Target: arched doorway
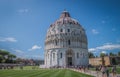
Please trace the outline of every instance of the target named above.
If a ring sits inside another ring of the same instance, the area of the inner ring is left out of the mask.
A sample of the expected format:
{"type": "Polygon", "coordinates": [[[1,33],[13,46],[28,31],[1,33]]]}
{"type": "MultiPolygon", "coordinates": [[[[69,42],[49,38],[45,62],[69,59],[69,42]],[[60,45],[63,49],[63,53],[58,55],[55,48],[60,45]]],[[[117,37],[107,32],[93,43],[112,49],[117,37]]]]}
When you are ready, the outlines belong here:
{"type": "Polygon", "coordinates": [[[74,64],[74,60],[73,62],[74,58],[74,54],[72,50],[73,49],[68,49],[66,52],[66,65],[69,66],[73,66],[74,64]]]}

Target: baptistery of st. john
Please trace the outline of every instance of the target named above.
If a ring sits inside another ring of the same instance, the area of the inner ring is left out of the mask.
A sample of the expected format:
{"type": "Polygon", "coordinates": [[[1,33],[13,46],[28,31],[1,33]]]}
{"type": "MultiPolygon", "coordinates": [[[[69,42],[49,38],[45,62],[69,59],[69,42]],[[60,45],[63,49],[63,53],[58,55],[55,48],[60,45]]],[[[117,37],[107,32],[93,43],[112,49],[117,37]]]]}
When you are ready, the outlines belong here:
{"type": "Polygon", "coordinates": [[[72,18],[71,17],[69,13],[70,12],[64,11],[63,11],[60,16],[60,18],[50,25],[49,29],[47,31],[45,42],[45,67],[48,68],[56,66],[64,67],[73,66],[84,65],[88,65],[88,46],[87,37],[84,29],[77,20],[76,20],[72,18]]]}

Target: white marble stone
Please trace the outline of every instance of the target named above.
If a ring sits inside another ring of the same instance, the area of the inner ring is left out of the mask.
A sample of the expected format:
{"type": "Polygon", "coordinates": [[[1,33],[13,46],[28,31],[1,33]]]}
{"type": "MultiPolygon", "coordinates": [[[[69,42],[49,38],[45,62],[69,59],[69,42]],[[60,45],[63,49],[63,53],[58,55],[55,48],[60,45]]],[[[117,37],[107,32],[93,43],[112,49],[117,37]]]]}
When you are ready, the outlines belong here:
{"type": "Polygon", "coordinates": [[[69,66],[86,65],[88,65],[88,46],[87,37],[84,29],[78,22],[78,21],[70,17],[70,16],[69,12],[65,11],[63,11],[59,19],[52,24],[50,26],[48,30],[47,29],[47,33],[45,41],[45,63],[44,67],[48,68],[56,66],[66,67],[69,66]]]}

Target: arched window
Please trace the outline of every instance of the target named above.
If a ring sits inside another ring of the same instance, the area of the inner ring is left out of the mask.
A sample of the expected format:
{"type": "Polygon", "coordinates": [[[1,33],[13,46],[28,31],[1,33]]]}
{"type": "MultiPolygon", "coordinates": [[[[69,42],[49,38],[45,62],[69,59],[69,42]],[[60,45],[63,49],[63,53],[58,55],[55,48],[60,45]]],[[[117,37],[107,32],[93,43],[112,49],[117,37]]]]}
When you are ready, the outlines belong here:
{"type": "Polygon", "coordinates": [[[81,35],[81,30],[80,33],[81,35]]]}
{"type": "Polygon", "coordinates": [[[70,29],[68,29],[68,32],[70,32],[70,29]]]}
{"type": "Polygon", "coordinates": [[[55,45],[57,45],[57,40],[55,40],[55,45]]]}
{"type": "Polygon", "coordinates": [[[53,62],[55,59],[55,53],[53,53],[53,62]]]}
{"type": "Polygon", "coordinates": [[[63,29],[60,29],[60,32],[63,32],[63,29]]]}
{"type": "Polygon", "coordinates": [[[79,53],[77,53],[77,58],[79,58],[79,53]]]}
{"type": "Polygon", "coordinates": [[[62,53],[60,53],[60,58],[62,58],[62,53]]]}
{"type": "Polygon", "coordinates": [[[71,44],[69,39],[68,41],[68,45],[70,45],[71,44]]]}

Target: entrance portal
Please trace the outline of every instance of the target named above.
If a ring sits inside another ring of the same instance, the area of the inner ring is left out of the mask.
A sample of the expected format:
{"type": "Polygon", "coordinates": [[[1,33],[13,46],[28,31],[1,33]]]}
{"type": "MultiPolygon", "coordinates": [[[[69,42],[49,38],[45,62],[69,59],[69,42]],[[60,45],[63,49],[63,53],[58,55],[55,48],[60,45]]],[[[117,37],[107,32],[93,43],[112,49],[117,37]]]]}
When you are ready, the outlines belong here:
{"type": "Polygon", "coordinates": [[[68,57],[68,66],[72,66],[72,57],[68,57]]]}
{"type": "Polygon", "coordinates": [[[68,49],[66,52],[66,65],[69,66],[73,66],[74,65],[73,61],[74,63],[73,59],[74,61],[74,54],[72,49],[68,49]]]}

